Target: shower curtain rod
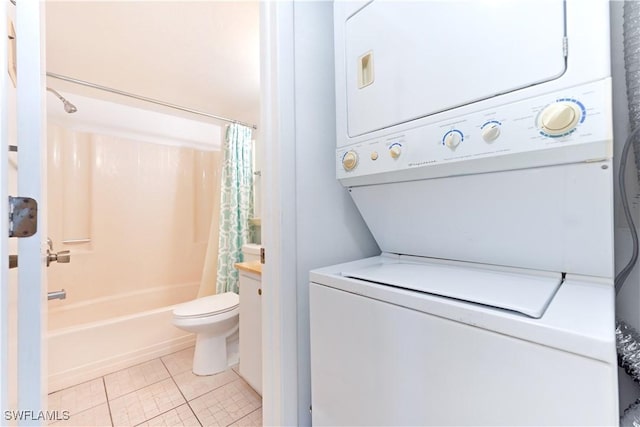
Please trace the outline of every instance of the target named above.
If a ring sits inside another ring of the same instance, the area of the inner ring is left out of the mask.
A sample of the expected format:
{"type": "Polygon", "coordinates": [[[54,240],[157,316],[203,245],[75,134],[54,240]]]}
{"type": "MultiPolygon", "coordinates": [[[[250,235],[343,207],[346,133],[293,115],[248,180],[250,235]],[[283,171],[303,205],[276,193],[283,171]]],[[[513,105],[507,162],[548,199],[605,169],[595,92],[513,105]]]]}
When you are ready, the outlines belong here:
{"type": "Polygon", "coordinates": [[[182,111],[207,117],[232,123],[235,123],[249,127],[253,129],[257,129],[257,125],[250,124],[220,116],[177,105],[146,97],[126,92],[89,82],[55,73],[48,72],[45,74],[49,77],[85,86],[104,91],[124,96],[159,105],[182,111]]]}

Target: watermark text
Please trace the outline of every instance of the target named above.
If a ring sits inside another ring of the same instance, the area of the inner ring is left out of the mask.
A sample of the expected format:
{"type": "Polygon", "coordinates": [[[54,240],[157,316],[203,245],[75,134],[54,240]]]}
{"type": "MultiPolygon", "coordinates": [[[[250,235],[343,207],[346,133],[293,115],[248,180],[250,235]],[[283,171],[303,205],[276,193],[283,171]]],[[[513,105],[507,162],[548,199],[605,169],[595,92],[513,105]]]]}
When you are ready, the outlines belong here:
{"type": "Polygon", "coordinates": [[[3,414],[5,421],[65,421],[70,419],[70,411],[66,410],[37,411],[33,410],[5,410],[3,414]]]}

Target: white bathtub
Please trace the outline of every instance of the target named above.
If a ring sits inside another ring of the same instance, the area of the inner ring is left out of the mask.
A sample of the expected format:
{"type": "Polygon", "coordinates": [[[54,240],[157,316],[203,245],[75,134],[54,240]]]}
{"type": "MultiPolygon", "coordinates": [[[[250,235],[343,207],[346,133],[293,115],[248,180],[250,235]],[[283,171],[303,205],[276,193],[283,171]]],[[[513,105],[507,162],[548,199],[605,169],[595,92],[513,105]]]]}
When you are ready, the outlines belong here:
{"type": "Polygon", "coordinates": [[[171,324],[172,310],[175,305],[195,298],[199,284],[191,283],[174,286],[158,288],[49,309],[48,358],[48,376],[49,393],[161,356],[186,348],[194,344],[196,335],[178,329],[171,324]],[[82,319],[82,323],[78,324],[76,319],[82,319]]]}

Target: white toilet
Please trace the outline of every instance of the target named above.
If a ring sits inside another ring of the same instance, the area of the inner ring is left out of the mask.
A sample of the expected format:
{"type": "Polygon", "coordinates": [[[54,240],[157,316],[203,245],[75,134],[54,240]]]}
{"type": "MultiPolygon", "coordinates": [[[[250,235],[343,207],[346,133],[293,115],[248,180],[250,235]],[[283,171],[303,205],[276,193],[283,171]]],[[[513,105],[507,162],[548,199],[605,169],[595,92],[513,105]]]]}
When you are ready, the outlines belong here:
{"type": "Polygon", "coordinates": [[[230,292],[199,298],[175,307],[173,311],[173,325],[184,330],[197,333],[193,364],[193,373],[197,375],[211,375],[223,371],[230,365],[237,363],[238,357],[239,298],[237,294],[230,292]]]}
{"type": "Polygon", "coordinates": [[[262,247],[261,244],[251,243],[242,245],[243,260],[244,262],[255,261],[260,261],[260,252],[262,247]]]}

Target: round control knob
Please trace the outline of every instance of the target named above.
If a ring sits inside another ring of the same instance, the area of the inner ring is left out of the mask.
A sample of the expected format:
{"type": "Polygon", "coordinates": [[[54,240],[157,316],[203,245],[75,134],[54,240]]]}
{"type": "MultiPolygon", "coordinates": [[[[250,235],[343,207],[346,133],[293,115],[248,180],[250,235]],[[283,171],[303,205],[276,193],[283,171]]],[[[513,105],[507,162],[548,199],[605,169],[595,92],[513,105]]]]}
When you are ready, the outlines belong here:
{"type": "Polygon", "coordinates": [[[552,136],[557,136],[562,135],[574,129],[581,117],[581,112],[579,106],[572,102],[557,102],[544,108],[544,110],[540,113],[538,123],[539,128],[545,133],[552,136]]]}
{"type": "Polygon", "coordinates": [[[447,147],[453,150],[455,150],[462,140],[461,134],[459,132],[453,131],[447,134],[444,139],[444,142],[447,147]]]}
{"type": "Polygon", "coordinates": [[[370,157],[372,161],[373,159],[374,161],[378,159],[378,154],[375,150],[374,152],[372,152],[370,157]]]}
{"type": "Polygon", "coordinates": [[[398,145],[393,145],[389,150],[390,156],[395,159],[397,159],[401,154],[401,147],[398,145]]]}
{"type": "Polygon", "coordinates": [[[500,135],[501,131],[500,126],[496,123],[492,123],[482,128],[481,134],[484,141],[488,143],[495,141],[500,135]]]}
{"type": "Polygon", "coordinates": [[[354,151],[348,151],[343,157],[342,162],[343,166],[346,171],[350,171],[354,169],[357,165],[358,159],[357,153],[354,151]]]}

